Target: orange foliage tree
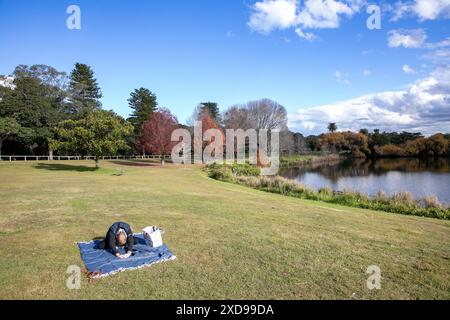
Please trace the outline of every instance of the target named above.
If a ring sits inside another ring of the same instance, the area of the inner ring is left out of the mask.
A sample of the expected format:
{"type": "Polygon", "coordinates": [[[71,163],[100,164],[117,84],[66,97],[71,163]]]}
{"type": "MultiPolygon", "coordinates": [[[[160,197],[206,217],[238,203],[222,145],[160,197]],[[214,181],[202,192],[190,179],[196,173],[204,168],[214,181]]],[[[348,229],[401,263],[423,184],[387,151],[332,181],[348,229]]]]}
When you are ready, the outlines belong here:
{"type": "MultiPolygon", "coordinates": [[[[223,131],[219,124],[209,115],[209,114],[206,113],[202,114],[200,119],[202,126],[202,151],[204,150],[206,146],[213,142],[217,139],[221,140],[224,147],[225,147],[225,136],[223,131]],[[205,132],[210,129],[217,129],[219,133],[219,136],[212,137],[209,141],[204,141],[203,139],[205,132]]],[[[199,139],[199,137],[193,137],[195,138],[191,140],[194,141],[194,139],[199,139]]],[[[212,156],[214,157],[215,156],[215,152],[213,152],[212,156]]]]}
{"type": "Polygon", "coordinates": [[[171,136],[172,132],[179,127],[177,118],[166,108],[160,108],[151,116],[150,120],[146,121],[142,126],[141,133],[138,142],[138,147],[144,152],[165,155],[170,155],[173,147],[177,142],[171,142],[171,136]]]}

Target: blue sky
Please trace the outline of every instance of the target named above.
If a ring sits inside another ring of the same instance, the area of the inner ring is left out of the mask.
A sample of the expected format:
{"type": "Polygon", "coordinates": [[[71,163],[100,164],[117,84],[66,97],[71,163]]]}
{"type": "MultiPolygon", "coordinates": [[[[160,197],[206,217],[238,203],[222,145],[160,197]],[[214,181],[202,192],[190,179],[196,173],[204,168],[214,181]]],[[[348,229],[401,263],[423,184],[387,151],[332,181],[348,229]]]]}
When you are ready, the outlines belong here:
{"type": "Polygon", "coordinates": [[[129,112],[127,100],[132,89],[144,86],[157,94],[159,104],[172,110],[181,122],[185,122],[197,104],[207,100],[218,102],[222,111],[231,105],[261,98],[270,98],[284,105],[288,111],[291,129],[307,133],[321,132],[329,120],[336,119],[342,129],[354,129],[358,126],[396,130],[407,129],[428,132],[450,130],[450,119],[444,116],[444,122],[434,122],[449,110],[448,70],[449,44],[444,42],[450,35],[450,2],[446,0],[433,0],[437,6],[431,8],[421,0],[408,0],[395,7],[395,2],[371,1],[382,9],[382,30],[369,30],[366,26],[366,3],[362,0],[310,0],[306,1],[282,0],[245,1],[239,0],[144,0],[48,1],[0,0],[0,74],[10,74],[18,64],[47,64],[69,73],[76,61],[92,66],[103,92],[103,106],[127,117],[129,112]],[[66,26],[66,8],[73,3],[81,8],[81,30],[69,30],[66,26]],[[444,92],[419,106],[409,107],[411,101],[417,101],[415,86],[424,91],[420,97],[435,91],[435,87],[423,87],[430,82],[431,77],[444,92]],[[312,39],[300,38],[299,31],[310,34],[312,39]],[[430,102],[435,109],[427,109],[430,102]],[[323,8],[314,7],[318,2],[323,8]]]}

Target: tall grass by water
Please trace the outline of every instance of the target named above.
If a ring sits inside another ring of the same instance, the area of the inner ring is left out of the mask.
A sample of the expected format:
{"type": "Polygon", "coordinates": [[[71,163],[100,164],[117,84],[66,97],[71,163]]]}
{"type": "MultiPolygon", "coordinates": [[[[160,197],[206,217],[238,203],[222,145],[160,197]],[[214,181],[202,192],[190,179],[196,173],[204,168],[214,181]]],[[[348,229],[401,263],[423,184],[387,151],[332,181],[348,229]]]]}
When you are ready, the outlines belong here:
{"type": "Polygon", "coordinates": [[[304,199],[314,200],[354,207],[388,212],[400,214],[411,215],[442,219],[450,220],[450,207],[446,207],[440,203],[436,196],[428,196],[423,199],[415,199],[410,192],[404,191],[400,191],[391,196],[387,196],[385,192],[381,190],[378,192],[377,196],[372,198],[365,194],[357,191],[349,190],[345,190],[342,192],[336,192],[328,188],[322,188],[317,191],[294,180],[278,176],[272,177],[264,176],[260,176],[259,169],[248,164],[232,164],[224,165],[212,164],[205,167],[210,177],[218,180],[236,183],[260,190],[304,199]]]}

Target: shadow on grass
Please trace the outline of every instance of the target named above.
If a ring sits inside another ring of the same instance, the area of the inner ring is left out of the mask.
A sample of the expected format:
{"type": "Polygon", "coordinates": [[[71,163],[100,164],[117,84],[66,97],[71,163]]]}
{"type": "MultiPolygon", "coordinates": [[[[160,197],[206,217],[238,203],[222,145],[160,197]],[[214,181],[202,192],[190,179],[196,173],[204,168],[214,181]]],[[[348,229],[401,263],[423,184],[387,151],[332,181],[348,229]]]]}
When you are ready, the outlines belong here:
{"type": "Polygon", "coordinates": [[[39,163],[34,166],[34,168],[55,171],[69,171],[86,172],[90,172],[97,171],[98,169],[94,167],[82,166],[78,166],[63,164],[55,164],[39,163]]]}
{"type": "Polygon", "coordinates": [[[161,163],[157,162],[141,161],[130,160],[126,160],[128,161],[110,161],[111,163],[124,166],[128,166],[147,167],[159,167],[161,163]]]}

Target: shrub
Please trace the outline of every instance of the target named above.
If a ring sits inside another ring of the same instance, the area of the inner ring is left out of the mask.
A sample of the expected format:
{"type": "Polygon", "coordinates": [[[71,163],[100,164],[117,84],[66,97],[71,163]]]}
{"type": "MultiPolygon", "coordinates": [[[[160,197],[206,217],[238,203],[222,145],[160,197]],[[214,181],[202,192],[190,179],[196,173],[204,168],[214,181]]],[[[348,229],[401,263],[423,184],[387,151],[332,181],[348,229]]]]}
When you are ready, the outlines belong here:
{"type": "Polygon", "coordinates": [[[440,202],[439,201],[437,196],[425,196],[423,200],[425,208],[442,208],[442,206],[440,202]]]}
{"type": "Polygon", "coordinates": [[[209,173],[210,177],[214,177],[210,175],[220,174],[219,171],[228,174],[228,171],[232,173],[232,175],[237,176],[260,176],[260,170],[258,167],[248,164],[239,164],[235,163],[231,164],[222,164],[212,163],[205,166],[205,171],[209,173]]]}
{"type": "Polygon", "coordinates": [[[234,163],[230,165],[232,172],[237,176],[260,176],[260,168],[257,167],[253,165],[251,165],[247,163],[243,164],[234,163]]]}
{"type": "Polygon", "coordinates": [[[238,182],[252,188],[257,188],[261,187],[262,183],[262,179],[261,177],[249,176],[238,176],[237,179],[238,182]]]}
{"type": "Polygon", "coordinates": [[[319,191],[318,191],[320,195],[329,197],[333,196],[333,192],[330,188],[326,187],[319,189],[319,191]]]}
{"type": "Polygon", "coordinates": [[[305,198],[309,199],[313,199],[317,198],[316,192],[312,189],[300,183],[297,183],[294,189],[294,193],[295,193],[305,198]]]}
{"type": "Polygon", "coordinates": [[[397,193],[396,193],[392,196],[392,200],[395,202],[402,204],[409,205],[413,205],[415,201],[411,193],[407,191],[402,191],[397,193]]]}
{"type": "Polygon", "coordinates": [[[376,199],[379,201],[384,202],[388,201],[388,197],[386,193],[382,190],[381,190],[377,192],[376,199]]]}
{"type": "Polygon", "coordinates": [[[212,165],[207,168],[208,175],[212,178],[217,180],[226,181],[230,182],[234,180],[234,177],[232,171],[229,167],[223,166],[214,166],[212,165]]]}

